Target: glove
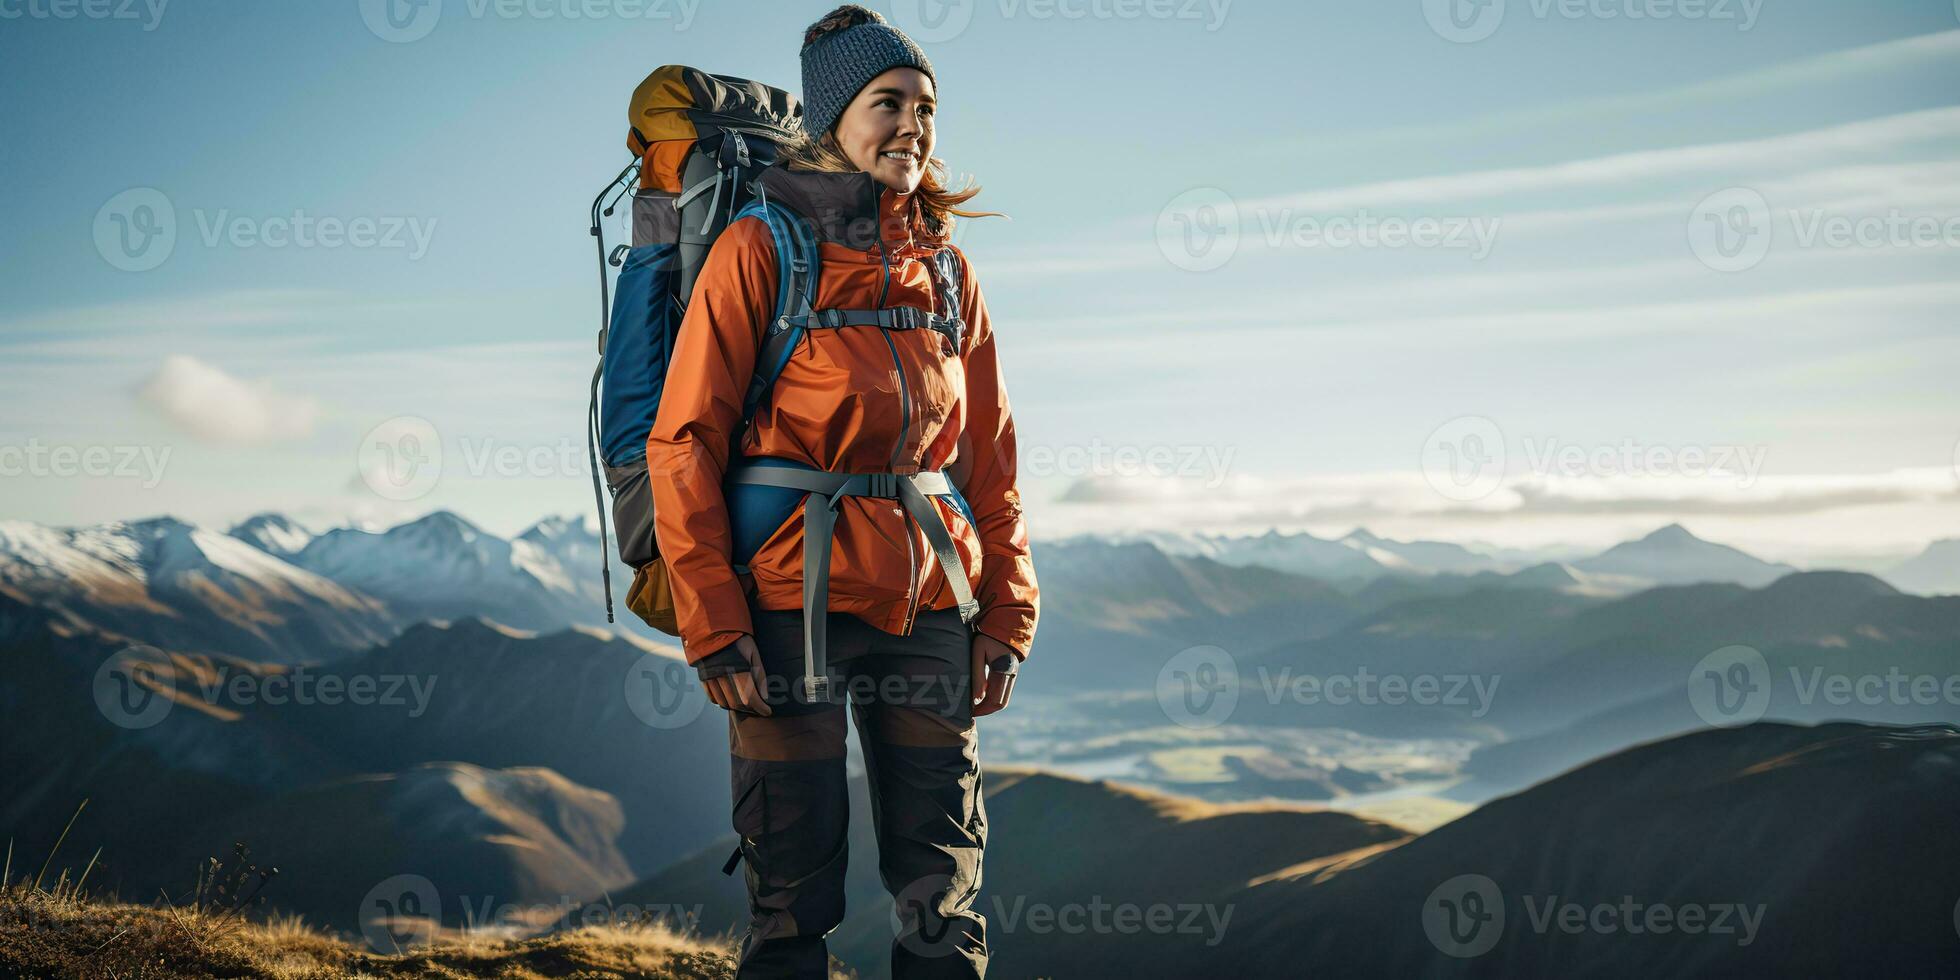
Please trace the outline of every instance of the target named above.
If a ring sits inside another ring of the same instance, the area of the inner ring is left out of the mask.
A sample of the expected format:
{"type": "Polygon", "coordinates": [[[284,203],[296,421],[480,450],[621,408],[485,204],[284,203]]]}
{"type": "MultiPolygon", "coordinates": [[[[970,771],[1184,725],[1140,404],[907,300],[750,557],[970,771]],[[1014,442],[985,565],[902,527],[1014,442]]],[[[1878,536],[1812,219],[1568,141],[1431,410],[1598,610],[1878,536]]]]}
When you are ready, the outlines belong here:
{"type": "Polygon", "coordinates": [[[749,671],[750,667],[746,658],[734,643],[732,643],[695,664],[699,677],[704,682],[711,678],[749,671]]]}

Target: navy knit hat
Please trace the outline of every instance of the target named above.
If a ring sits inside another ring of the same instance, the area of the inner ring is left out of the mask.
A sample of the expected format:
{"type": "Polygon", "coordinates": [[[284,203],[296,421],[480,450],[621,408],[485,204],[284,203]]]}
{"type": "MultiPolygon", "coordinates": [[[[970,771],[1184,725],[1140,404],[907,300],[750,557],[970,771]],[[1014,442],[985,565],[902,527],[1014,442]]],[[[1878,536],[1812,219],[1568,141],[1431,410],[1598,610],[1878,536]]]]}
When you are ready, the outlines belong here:
{"type": "Polygon", "coordinates": [[[909,66],[933,78],[932,65],[918,46],[900,30],[890,25],[880,13],[856,4],[844,4],[808,27],[801,52],[803,126],[812,138],[820,138],[832,126],[852,99],[876,76],[894,67],[909,66]]]}

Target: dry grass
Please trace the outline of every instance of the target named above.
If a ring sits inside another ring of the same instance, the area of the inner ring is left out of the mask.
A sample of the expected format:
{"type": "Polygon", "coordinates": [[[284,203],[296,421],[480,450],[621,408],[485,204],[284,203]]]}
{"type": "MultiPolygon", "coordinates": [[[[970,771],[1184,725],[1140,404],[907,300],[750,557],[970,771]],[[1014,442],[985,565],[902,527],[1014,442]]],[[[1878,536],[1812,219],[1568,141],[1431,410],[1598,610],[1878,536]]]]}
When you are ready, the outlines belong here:
{"type": "MultiPolygon", "coordinates": [[[[359,938],[319,929],[290,914],[251,915],[257,904],[244,894],[230,901],[210,901],[210,878],[202,871],[188,903],[135,904],[89,896],[85,882],[96,858],[76,877],[65,868],[48,882],[52,851],[36,874],[16,876],[11,841],[0,874],[0,977],[90,980],[206,980],[210,978],[262,978],[266,980],[378,980],[392,978],[528,980],[704,980],[734,976],[735,944],[732,938],[687,935],[659,922],[607,923],[523,939],[495,938],[443,930],[432,942],[394,955],[372,953],[359,938]]],[[[833,978],[854,978],[833,960],[833,978]]],[[[208,871],[224,878],[224,866],[214,860],[208,871]]]]}
{"type": "Polygon", "coordinates": [[[354,980],[361,978],[494,978],[510,980],[541,978],[673,978],[685,980],[732,977],[735,958],[730,945],[682,935],[661,926],[595,926],[524,940],[445,940],[398,955],[376,955],[350,939],[313,928],[297,917],[277,915],[258,923],[206,912],[93,900],[68,885],[59,890],[37,889],[24,880],[0,890],[0,975],[121,980],[230,977],[276,980],[354,980]]]}

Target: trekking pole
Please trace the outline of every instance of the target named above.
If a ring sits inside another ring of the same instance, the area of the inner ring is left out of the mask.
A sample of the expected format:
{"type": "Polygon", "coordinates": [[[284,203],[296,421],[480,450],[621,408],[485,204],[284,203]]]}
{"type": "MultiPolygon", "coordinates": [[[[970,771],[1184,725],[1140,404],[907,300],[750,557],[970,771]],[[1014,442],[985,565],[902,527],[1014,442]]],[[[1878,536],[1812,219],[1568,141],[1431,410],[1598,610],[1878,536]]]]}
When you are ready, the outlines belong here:
{"type": "Polygon", "coordinates": [[[608,624],[615,623],[615,618],[610,583],[609,536],[598,454],[598,402],[610,321],[610,302],[607,269],[609,261],[603,234],[602,219],[611,216],[619,200],[625,193],[624,186],[612,205],[604,205],[605,198],[614,188],[627,183],[629,177],[640,165],[640,161],[636,159],[605,185],[595,198],[591,207],[589,233],[596,241],[599,260],[598,270],[601,299],[601,326],[597,336],[600,363],[593,375],[587,416],[588,452],[600,527],[602,579],[608,624]]]}

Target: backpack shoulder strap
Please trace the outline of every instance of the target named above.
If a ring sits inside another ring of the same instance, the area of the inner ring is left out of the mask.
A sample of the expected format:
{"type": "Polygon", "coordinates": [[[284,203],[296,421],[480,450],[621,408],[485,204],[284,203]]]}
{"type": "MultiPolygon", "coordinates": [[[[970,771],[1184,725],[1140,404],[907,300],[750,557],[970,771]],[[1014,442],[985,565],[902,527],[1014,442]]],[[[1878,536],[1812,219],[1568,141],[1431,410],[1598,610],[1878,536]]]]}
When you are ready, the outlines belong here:
{"type": "Polygon", "coordinates": [[[757,216],[766,222],[771,232],[778,263],[778,298],[773,318],[764,333],[751,381],[744,398],[742,430],[754,419],[805,330],[801,324],[809,313],[820,271],[819,250],[810,224],[782,205],[772,203],[762,194],[735,217],[757,216]]]}

